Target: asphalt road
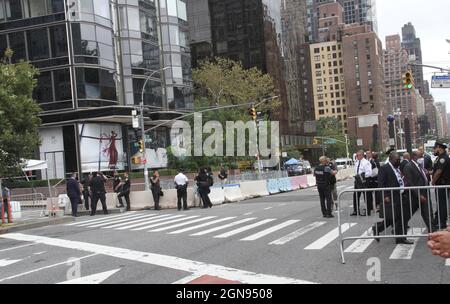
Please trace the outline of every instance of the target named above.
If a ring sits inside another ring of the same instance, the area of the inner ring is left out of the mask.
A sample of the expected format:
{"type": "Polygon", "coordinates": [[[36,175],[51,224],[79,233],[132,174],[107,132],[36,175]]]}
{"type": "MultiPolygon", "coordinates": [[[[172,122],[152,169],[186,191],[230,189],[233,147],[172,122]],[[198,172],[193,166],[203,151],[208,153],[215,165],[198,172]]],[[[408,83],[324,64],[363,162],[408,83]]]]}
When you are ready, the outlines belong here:
{"type": "MultiPolygon", "coordinates": [[[[0,236],[0,283],[95,283],[151,283],[164,284],[196,282],[287,283],[325,283],[334,284],[357,283],[450,283],[450,262],[432,256],[427,248],[425,239],[418,240],[416,244],[408,247],[396,246],[393,239],[385,239],[380,242],[346,242],[346,265],[341,263],[337,230],[337,219],[324,219],[321,215],[317,192],[314,188],[236,203],[216,206],[211,209],[193,209],[186,211],[167,210],[161,212],[147,211],[91,217],[78,217],[74,223],[34,229],[0,236]]],[[[367,218],[351,218],[343,217],[344,236],[360,236],[372,225],[367,218]]],[[[413,228],[422,228],[421,220],[416,217],[409,225],[413,228]]],[[[341,191],[351,187],[351,181],[338,184],[341,191]]],[[[347,213],[349,202],[344,194],[343,211],[347,213]]]]}

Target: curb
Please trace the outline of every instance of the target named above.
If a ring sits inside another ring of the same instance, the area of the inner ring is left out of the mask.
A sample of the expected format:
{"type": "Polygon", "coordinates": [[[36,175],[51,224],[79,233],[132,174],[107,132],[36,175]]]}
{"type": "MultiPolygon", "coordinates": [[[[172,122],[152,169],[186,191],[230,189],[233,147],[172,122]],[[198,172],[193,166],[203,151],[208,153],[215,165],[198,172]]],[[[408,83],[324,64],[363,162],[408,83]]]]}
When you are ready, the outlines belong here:
{"type": "Polygon", "coordinates": [[[73,221],[72,217],[65,216],[60,218],[49,220],[38,222],[24,224],[20,224],[18,225],[5,228],[0,228],[0,234],[10,233],[15,232],[32,229],[37,228],[54,225],[63,224],[68,223],[73,221]]]}

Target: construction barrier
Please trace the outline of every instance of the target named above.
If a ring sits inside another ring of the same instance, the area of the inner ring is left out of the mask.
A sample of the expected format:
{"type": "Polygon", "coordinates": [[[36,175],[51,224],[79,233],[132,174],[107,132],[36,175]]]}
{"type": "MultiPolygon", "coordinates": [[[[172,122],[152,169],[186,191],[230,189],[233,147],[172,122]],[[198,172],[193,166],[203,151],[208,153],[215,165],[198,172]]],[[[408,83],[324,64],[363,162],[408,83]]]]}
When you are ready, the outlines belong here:
{"type": "Polygon", "coordinates": [[[311,187],[316,186],[316,180],[314,176],[315,175],[307,175],[307,181],[308,187],[311,187]]]}
{"type": "Polygon", "coordinates": [[[291,180],[288,178],[279,178],[281,179],[277,179],[278,184],[281,192],[287,192],[292,191],[291,180]]]}
{"type": "Polygon", "coordinates": [[[13,220],[18,219],[20,219],[22,216],[21,210],[21,206],[20,202],[15,201],[11,201],[9,202],[12,214],[12,218],[13,220]]]}
{"type": "Polygon", "coordinates": [[[236,184],[238,185],[230,185],[224,186],[225,201],[228,202],[233,202],[240,201],[244,200],[244,196],[242,194],[240,187],[240,185],[236,184]]]}
{"type": "Polygon", "coordinates": [[[275,194],[280,193],[280,190],[279,185],[277,179],[270,179],[268,180],[267,181],[267,189],[270,194],[275,194]]]}
{"type": "Polygon", "coordinates": [[[267,182],[264,180],[258,180],[260,181],[256,181],[242,182],[240,185],[242,194],[246,199],[251,198],[267,196],[271,195],[270,194],[267,189],[267,182]]]}

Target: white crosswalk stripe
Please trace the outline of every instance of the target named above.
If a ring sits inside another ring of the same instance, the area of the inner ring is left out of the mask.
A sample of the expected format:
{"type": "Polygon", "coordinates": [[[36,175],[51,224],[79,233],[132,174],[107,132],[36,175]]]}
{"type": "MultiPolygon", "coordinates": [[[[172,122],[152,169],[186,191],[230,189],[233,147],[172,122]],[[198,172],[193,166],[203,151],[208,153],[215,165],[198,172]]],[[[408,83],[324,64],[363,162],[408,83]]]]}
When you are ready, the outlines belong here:
{"type": "MultiPolygon", "coordinates": [[[[408,260],[412,259],[412,256],[417,245],[419,240],[418,238],[413,239],[414,243],[414,244],[411,245],[399,244],[396,246],[390,257],[391,260],[408,260]]],[[[414,235],[418,234],[422,234],[426,229],[424,228],[413,228],[408,230],[408,235],[414,234],[414,235]]]]}
{"type": "Polygon", "coordinates": [[[118,215],[103,217],[85,221],[80,221],[72,223],[66,224],[64,225],[67,226],[76,226],[87,225],[91,223],[100,222],[104,221],[109,220],[120,218],[124,218],[134,216],[136,215],[136,212],[129,212],[127,213],[118,215]]]}
{"type": "Polygon", "coordinates": [[[259,232],[242,239],[240,240],[243,241],[253,241],[259,239],[272,233],[285,228],[289,226],[299,222],[301,220],[288,220],[278,225],[271,227],[259,232]]]}
{"type": "Polygon", "coordinates": [[[130,224],[134,224],[139,223],[146,222],[150,220],[152,220],[156,218],[161,218],[161,217],[165,218],[170,215],[155,216],[157,215],[155,214],[149,217],[146,217],[138,219],[135,219],[131,221],[121,222],[123,223],[117,223],[110,225],[102,227],[102,229],[110,229],[119,228],[125,226],[125,227],[129,227],[130,224]]]}
{"type": "MultiPolygon", "coordinates": [[[[108,225],[114,224],[126,222],[130,220],[130,218],[125,219],[121,218],[123,219],[118,219],[113,221],[100,223],[99,224],[89,225],[86,227],[92,228],[96,228],[106,226],[110,226],[108,225]]],[[[133,217],[132,219],[135,220],[143,218],[147,218],[155,216],[157,214],[144,214],[146,215],[141,215],[133,217]]]]}
{"type": "MultiPolygon", "coordinates": [[[[305,250],[321,250],[336,239],[338,238],[339,234],[339,228],[335,228],[330,232],[325,235],[305,248],[305,250]]],[[[346,223],[341,225],[342,233],[346,232],[347,230],[356,225],[358,224],[354,223],[346,223]]]]}
{"type": "Polygon", "coordinates": [[[257,227],[268,223],[273,221],[276,219],[266,219],[253,224],[248,225],[231,231],[215,236],[213,237],[216,238],[226,238],[243,232],[257,227]]]}
{"type": "Polygon", "coordinates": [[[173,225],[166,227],[159,228],[151,230],[149,231],[152,232],[157,232],[169,230],[171,229],[180,227],[195,223],[203,221],[210,219],[216,218],[216,216],[210,216],[202,218],[193,220],[186,222],[173,225]]]}
{"type": "Polygon", "coordinates": [[[299,229],[285,236],[270,243],[268,244],[271,245],[283,245],[307,233],[317,228],[326,224],[326,222],[315,222],[311,224],[310,224],[299,229]]]}
{"type": "Polygon", "coordinates": [[[148,230],[148,229],[160,226],[162,226],[173,223],[178,222],[184,221],[190,219],[196,218],[199,216],[190,216],[184,217],[184,216],[181,218],[174,219],[167,221],[162,221],[159,223],[149,225],[142,227],[131,229],[131,231],[137,231],[148,230]]]}
{"type": "Polygon", "coordinates": [[[450,266],[450,258],[448,259],[446,259],[446,264],[444,265],[449,266],[450,266]]]}
{"type": "Polygon", "coordinates": [[[137,214],[127,215],[122,217],[114,218],[107,218],[100,220],[97,221],[93,223],[81,223],[78,225],[76,226],[82,227],[91,226],[89,225],[94,225],[102,223],[106,223],[113,222],[120,220],[129,220],[141,217],[143,214],[141,213],[139,214],[135,213],[137,214]]]}
{"type": "MultiPolygon", "coordinates": [[[[124,226],[117,228],[114,229],[118,230],[126,230],[137,227],[142,226],[148,225],[148,224],[160,222],[164,221],[178,218],[185,217],[185,215],[176,215],[166,214],[168,215],[163,215],[157,216],[148,220],[147,220],[137,223],[125,226],[124,226]]],[[[106,228],[108,227],[103,227],[106,228]]]]}
{"type": "Polygon", "coordinates": [[[180,234],[185,232],[194,230],[205,227],[210,226],[215,224],[233,219],[237,218],[235,217],[228,217],[224,218],[201,224],[194,226],[189,227],[171,232],[168,234],[180,234]]]}
{"type": "Polygon", "coordinates": [[[204,235],[221,230],[225,230],[224,229],[233,227],[256,219],[257,218],[245,218],[241,220],[240,220],[224,225],[216,227],[203,231],[196,233],[190,235],[192,236],[200,236],[204,235]]]}
{"type": "MultiPolygon", "coordinates": [[[[359,239],[361,240],[357,240],[350,245],[345,251],[347,253],[363,253],[374,241],[374,239],[359,239]]],[[[371,227],[360,237],[365,237],[372,236],[373,234],[372,227],[371,227]]]]}

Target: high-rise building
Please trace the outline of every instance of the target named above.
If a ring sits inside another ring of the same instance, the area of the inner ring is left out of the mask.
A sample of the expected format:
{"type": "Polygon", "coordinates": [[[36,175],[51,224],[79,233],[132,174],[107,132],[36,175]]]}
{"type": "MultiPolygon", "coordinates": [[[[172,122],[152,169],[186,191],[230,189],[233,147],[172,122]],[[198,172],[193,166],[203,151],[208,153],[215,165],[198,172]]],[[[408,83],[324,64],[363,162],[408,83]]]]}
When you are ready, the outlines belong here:
{"type": "Polygon", "coordinates": [[[411,67],[413,74],[415,83],[415,87],[419,90],[421,94],[424,94],[424,84],[423,67],[419,65],[423,64],[422,59],[421,40],[416,36],[416,32],[414,27],[411,22],[403,26],[402,31],[402,46],[407,50],[409,57],[409,62],[412,63],[419,64],[411,67]]]}
{"type": "Polygon", "coordinates": [[[188,15],[192,22],[190,29],[190,41],[193,49],[192,58],[193,66],[197,65],[199,61],[208,57],[222,57],[241,62],[244,68],[251,68],[255,67],[272,76],[281,99],[283,109],[276,118],[280,124],[283,145],[295,145],[308,144],[313,141],[311,137],[304,136],[307,131],[315,131],[306,123],[309,116],[312,121],[314,116],[309,97],[311,93],[308,82],[309,72],[309,54],[304,42],[306,38],[304,25],[306,8],[302,1],[285,0],[212,0],[206,1],[188,0],[188,15]],[[286,64],[293,64],[286,70],[286,64]],[[290,41],[286,41],[285,37],[289,37],[290,41]]]}
{"type": "Polygon", "coordinates": [[[428,133],[436,136],[438,127],[437,124],[437,111],[434,103],[434,99],[432,95],[427,95],[424,97],[425,101],[425,108],[427,115],[428,129],[429,127],[428,133]]]}
{"type": "Polygon", "coordinates": [[[435,102],[434,104],[436,108],[436,112],[437,116],[436,121],[437,119],[437,134],[439,139],[444,139],[448,138],[449,134],[449,128],[447,118],[446,102],[435,102]]]}
{"type": "Polygon", "coordinates": [[[344,23],[350,25],[350,24],[369,25],[371,31],[378,33],[377,13],[376,6],[376,0],[337,0],[342,6],[344,10],[344,23]]]}
{"type": "Polygon", "coordinates": [[[383,149],[389,147],[388,127],[386,121],[389,109],[385,100],[383,66],[383,55],[382,44],[375,32],[371,30],[370,25],[358,25],[346,26],[343,33],[342,43],[345,80],[345,85],[347,109],[348,131],[349,135],[357,140],[358,146],[368,149],[383,149]]]}
{"type": "Polygon", "coordinates": [[[306,0],[307,8],[307,33],[308,41],[311,43],[315,43],[319,42],[319,22],[320,16],[319,7],[324,4],[331,3],[335,2],[335,0],[306,0]]]}
{"type": "Polygon", "coordinates": [[[403,83],[405,74],[408,70],[408,54],[401,44],[401,39],[399,35],[386,36],[386,49],[384,52],[384,70],[385,92],[386,99],[391,113],[401,113],[400,118],[403,122],[407,117],[410,122],[410,128],[412,135],[412,141],[415,142],[417,133],[417,122],[419,115],[423,115],[425,111],[424,107],[425,107],[423,99],[417,90],[413,89],[405,89],[403,83]]]}
{"type": "Polygon", "coordinates": [[[347,111],[345,95],[345,88],[344,69],[341,34],[344,27],[342,19],[342,6],[335,2],[320,5],[318,9],[319,19],[318,38],[321,43],[310,44],[311,62],[311,74],[313,78],[313,84],[315,115],[316,120],[328,117],[336,117],[342,124],[343,130],[346,134],[348,125],[347,118],[347,111]]]}
{"type": "MultiPolygon", "coordinates": [[[[40,74],[34,96],[43,110],[40,116],[43,123],[40,132],[42,144],[39,150],[40,158],[47,161],[49,166],[48,173],[49,178],[65,178],[67,172],[83,172],[139,169],[143,166],[131,163],[131,157],[139,154],[134,144],[138,136],[132,126],[132,112],[141,101],[141,93],[145,80],[149,80],[144,90],[143,101],[146,109],[145,122],[147,128],[159,122],[173,119],[181,114],[176,111],[190,109],[192,105],[192,88],[189,61],[189,48],[186,42],[186,17],[185,0],[133,1],[88,0],[78,1],[50,0],[0,0],[0,52],[9,46],[14,52],[11,62],[28,61],[39,69],[40,74]],[[159,73],[165,67],[165,73],[159,73]]],[[[147,157],[150,167],[163,167],[167,165],[167,158],[163,150],[170,145],[167,128],[159,128],[150,133],[152,143],[148,145],[147,157]]]]}

